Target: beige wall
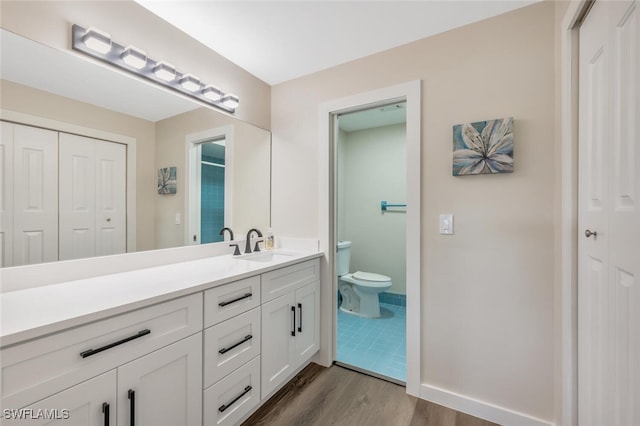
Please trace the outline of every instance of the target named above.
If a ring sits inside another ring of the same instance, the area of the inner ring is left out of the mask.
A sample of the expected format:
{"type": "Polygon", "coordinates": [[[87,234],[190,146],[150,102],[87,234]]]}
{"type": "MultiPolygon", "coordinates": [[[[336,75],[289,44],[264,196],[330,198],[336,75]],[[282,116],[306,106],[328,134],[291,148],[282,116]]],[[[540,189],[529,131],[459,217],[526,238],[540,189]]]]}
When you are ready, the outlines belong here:
{"type": "Polygon", "coordinates": [[[241,103],[235,114],[237,118],[265,129],[270,129],[270,86],[167,23],[131,0],[113,1],[11,1],[3,0],[0,4],[0,23],[2,28],[46,45],[78,55],[78,53],[71,51],[71,25],[76,24],[86,27],[93,26],[109,33],[115,40],[125,44],[132,44],[146,51],[150,57],[162,59],[174,64],[178,69],[197,75],[205,81],[239,96],[241,103]]]}
{"type": "Polygon", "coordinates": [[[388,213],[381,214],[380,201],[385,200],[390,203],[406,203],[406,130],[404,124],[393,125],[351,132],[341,132],[338,141],[339,162],[338,187],[338,200],[342,200],[343,206],[338,206],[338,240],[352,240],[350,272],[363,271],[386,275],[392,279],[392,287],[387,291],[400,294],[406,294],[406,257],[405,252],[406,214],[404,209],[389,209],[388,213]]]}
{"type": "Polygon", "coordinates": [[[154,123],[49,93],[4,80],[0,80],[1,101],[0,106],[3,109],[93,129],[130,137],[136,139],[136,251],[149,250],[155,248],[155,227],[154,223],[155,201],[154,197],[156,185],[154,162],[148,160],[155,157],[155,134],[154,123]]]}
{"type": "Polygon", "coordinates": [[[177,166],[177,194],[155,196],[157,208],[155,217],[156,229],[156,248],[175,247],[185,245],[186,203],[187,184],[186,167],[187,161],[186,136],[210,130],[231,126],[233,139],[227,150],[226,160],[232,163],[232,180],[225,184],[232,188],[232,218],[225,218],[225,225],[233,228],[237,238],[241,238],[249,229],[256,227],[265,233],[270,223],[270,136],[269,132],[206,108],[201,108],[156,122],[156,162],[157,168],[177,166]],[[175,224],[175,213],[180,213],[183,219],[180,225],[175,224]]]}
{"type": "Polygon", "coordinates": [[[422,297],[422,382],[547,421],[554,419],[554,362],[553,301],[554,257],[554,3],[545,2],[273,87],[272,96],[273,172],[272,223],[278,233],[316,238],[318,230],[318,146],[328,141],[318,141],[318,113],[321,102],[421,78],[422,82],[422,297]],[[503,117],[515,116],[515,173],[491,176],[451,177],[452,124],[503,117]],[[451,237],[438,235],[438,215],[449,211],[455,215],[455,235],[451,237]],[[288,208],[295,199],[297,209],[288,208]]]}

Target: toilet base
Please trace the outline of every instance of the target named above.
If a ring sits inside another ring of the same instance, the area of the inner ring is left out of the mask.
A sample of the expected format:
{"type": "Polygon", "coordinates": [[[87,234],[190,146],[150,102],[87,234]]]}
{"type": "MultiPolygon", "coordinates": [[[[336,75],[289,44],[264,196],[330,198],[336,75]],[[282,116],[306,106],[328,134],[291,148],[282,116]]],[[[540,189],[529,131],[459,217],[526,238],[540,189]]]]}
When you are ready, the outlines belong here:
{"type": "Polygon", "coordinates": [[[349,303],[345,303],[346,299],[343,292],[343,301],[339,309],[344,312],[366,318],[377,318],[381,317],[378,293],[370,294],[359,294],[359,304],[351,309],[348,308],[349,303]]]}

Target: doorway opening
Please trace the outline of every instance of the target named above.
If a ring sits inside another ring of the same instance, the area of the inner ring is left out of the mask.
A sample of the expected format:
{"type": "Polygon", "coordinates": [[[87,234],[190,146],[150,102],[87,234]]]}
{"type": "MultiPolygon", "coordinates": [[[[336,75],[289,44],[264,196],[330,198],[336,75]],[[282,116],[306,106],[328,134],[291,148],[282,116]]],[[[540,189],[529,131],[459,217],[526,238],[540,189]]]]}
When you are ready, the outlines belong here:
{"type": "Polygon", "coordinates": [[[231,212],[232,148],[233,133],[231,128],[224,127],[186,136],[187,148],[188,169],[186,211],[187,211],[186,242],[191,245],[211,243],[223,241],[223,237],[219,232],[224,226],[231,226],[231,212]]]}
{"type": "Polygon", "coordinates": [[[336,363],[404,385],[406,381],[406,170],[406,102],[402,101],[337,115],[336,154],[335,215],[337,246],[336,264],[338,285],[337,300],[336,363]]]}

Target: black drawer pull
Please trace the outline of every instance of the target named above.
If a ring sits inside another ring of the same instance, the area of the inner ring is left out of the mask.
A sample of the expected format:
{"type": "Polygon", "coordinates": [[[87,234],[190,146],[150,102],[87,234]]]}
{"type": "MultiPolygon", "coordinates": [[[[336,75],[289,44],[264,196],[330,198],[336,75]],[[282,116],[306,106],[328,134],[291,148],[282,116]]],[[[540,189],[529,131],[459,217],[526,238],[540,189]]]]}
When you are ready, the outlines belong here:
{"type": "Polygon", "coordinates": [[[230,402],[219,407],[219,412],[223,412],[229,408],[240,399],[245,395],[252,390],[252,386],[248,385],[250,386],[246,386],[243,392],[230,402]]]}
{"type": "Polygon", "coordinates": [[[109,418],[110,410],[109,404],[105,402],[105,403],[102,404],[102,411],[104,414],[104,424],[105,426],[109,426],[110,422],[109,418]]]}
{"type": "Polygon", "coordinates": [[[242,340],[227,348],[223,348],[218,351],[220,352],[218,353],[223,354],[229,351],[246,342],[252,339],[252,335],[248,334],[250,335],[245,336],[242,340]]]}
{"type": "Polygon", "coordinates": [[[291,306],[291,310],[293,314],[293,319],[291,335],[295,337],[296,329],[296,310],[295,306],[291,306]]]}
{"type": "Polygon", "coordinates": [[[128,391],[128,398],[130,401],[130,426],[135,426],[135,391],[131,389],[129,390],[128,391]]]}
{"type": "Polygon", "coordinates": [[[81,352],[80,355],[83,359],[84,358],[91,356],[114,347],[128,342],[138,338],[142,337],[151,333],[149,329],[145,329],[140,331],[136,334],[113,343],[104,346],[97,349],[91,349],[81,352]]]}
{"type": "Polygon", "coordinates": [[[221,307],[223,307],[227,305],[232,304],[241,300],[248,298],[252,296],[252,293],[246,293],[246,294],[235,299],[230,300],[228,301],[220,302],[218,305],[221,307]]]}
{"type": "Polygon", "coordinates": [[[297,330],[301,333],[302,331],[302,304],[300,303],[298,303],[299,313],[300,316],[299,321],[299,325],[297,330]]]}

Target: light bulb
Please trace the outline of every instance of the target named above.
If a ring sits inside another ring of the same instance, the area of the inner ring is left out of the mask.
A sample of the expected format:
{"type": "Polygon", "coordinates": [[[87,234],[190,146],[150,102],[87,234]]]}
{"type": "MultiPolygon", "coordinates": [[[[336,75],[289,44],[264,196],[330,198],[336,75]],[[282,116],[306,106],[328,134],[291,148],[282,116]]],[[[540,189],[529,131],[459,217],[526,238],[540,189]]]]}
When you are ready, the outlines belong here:
{"type": "Polygon", "coordinates": [[[121,56],[123,62],[132,67],[136,69],[141,69],[145,67],[147,62],[147,58],[145,52],[132,46],[128,46],[124,51],[121,56]]]}
{"type": "Polygon", "coordinates": [[[207,85],[203,90],[203,95],[210,100],[216,102],[221,100],[222,98],[222,91],[218,88],[214,86],[210,85],[207,85]]]}
{"type": "Polygon", "coordinates": [[[180,80],[180,84],[184,89],[189,91],[191,92],[195,92],[199,90],[200,88],[200,80],[192,74],[188,74],[183,76],[180,80]]]}
{"type": "Polygon", "coordinates": [[[108,53],[111,49],[111,39],[109,34],[97,29],[93,28],[89,28],[86,32],[82,39],[83,43],[89,48],[100,53],[104,54],[108,53]]]}
{"type": "Polygon", "coordinates": [[[231,109],[236,109],[239,105],[239,99],[236,95],[232,94],[226,94],[222,99],[223,105],[231,109]]]}
{"type": "Polygon", "coordinates": [[[175,68],[171,65],[165,62],[160,62],[154,67],[153,71],[156,77],[164,81],[170,82],[174,80],[176,76],[176,72],[175,68]]]}

